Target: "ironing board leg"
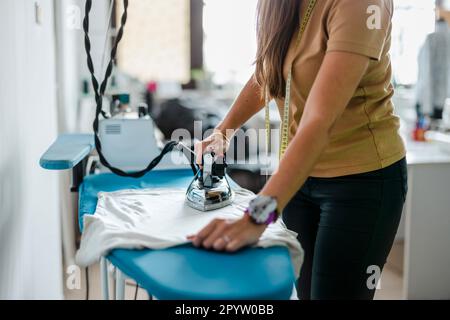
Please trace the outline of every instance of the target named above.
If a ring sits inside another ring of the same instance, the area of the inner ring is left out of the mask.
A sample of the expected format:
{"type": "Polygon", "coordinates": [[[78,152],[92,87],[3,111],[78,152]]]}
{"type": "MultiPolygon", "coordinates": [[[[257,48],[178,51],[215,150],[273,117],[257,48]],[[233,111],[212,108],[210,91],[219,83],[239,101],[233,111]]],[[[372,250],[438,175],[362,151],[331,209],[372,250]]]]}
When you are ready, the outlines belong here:
{"type": "Polygon", "coordinates": [[[116,269],[116,300],[124,300],[125,290],[125,277],[123,273],[117,268],[116,269]]]}
{"type": "Polygon", "coordinates": [[[103,300],[109,300],[109,284],[108,282],[109,278],[108,269],[108,265],[107,261],[105,257],[102,257],[100,262],[101,276],[102,296],[103,300]]]}

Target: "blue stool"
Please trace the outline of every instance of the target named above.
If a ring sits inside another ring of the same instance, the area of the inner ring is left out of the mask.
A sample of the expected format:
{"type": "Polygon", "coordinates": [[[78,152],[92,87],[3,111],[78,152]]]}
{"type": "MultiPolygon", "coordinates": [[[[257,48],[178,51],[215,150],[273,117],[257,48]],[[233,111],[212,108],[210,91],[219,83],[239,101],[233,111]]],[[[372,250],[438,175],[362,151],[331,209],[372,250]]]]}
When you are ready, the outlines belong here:
{"type": "MultiPolygon", "coordinates": [[[[107,260],[117,268],[116,279],[116,299],[124,299],[125,276],[132,278],[151,295],[159,299],[233,300],[244,299],[249,300],[286,299],[290,298],[295,280],[294,271],[287,248],[275,247],[266,249],[250,248],[234,253],[221,253],[194,248],[190,244],[163,250],[129,250],[115,249],[101,261],[103,292],[104,298],[108,299],[107,260]]],[[[175,170],[152,171],[142,178],[138,179],[120,177],[110,173],[105,173],[86,176],[79,186],[79,212],[80,228],[82,228],[83,215],[95,213],[98,192],[102,191],[106,192],[127,189],[155,188],[168,187],[187,188],[192,178],[192,171],[183,169],[175,170]]],[[[83,170],[80,166],[94,148],[92,135],[62,135],[42,157],[40,163],[43,168],[51,170],[83,170]]]]}

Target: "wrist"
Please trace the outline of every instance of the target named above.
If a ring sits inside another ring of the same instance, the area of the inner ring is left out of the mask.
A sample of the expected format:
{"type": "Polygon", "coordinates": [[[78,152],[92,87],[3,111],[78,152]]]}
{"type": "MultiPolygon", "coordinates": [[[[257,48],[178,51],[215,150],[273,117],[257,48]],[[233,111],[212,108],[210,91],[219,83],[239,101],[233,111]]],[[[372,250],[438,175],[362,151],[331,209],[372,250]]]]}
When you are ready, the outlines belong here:
{"type": "Polygon", "coordinates": [[[223,129],[219,126],[213,130],[213,135],[218,134],[219,134],[229,143],[234,136],[235,130],[233,129],[223,129]]]}
{"type": "Polygon", "coordinates": [[[248,207],[245,213],[255,224],[260,225],[269,225],[276,222],[280,215],[276,198],[260,194],[254,199],[250,202],[248,207]]]}
{"type": "Polygon", "coordinates": [[[253,224],[257,226],[262,226],[266,227],[274,223],[278,220],[279,216],[277,212],[275,211],[269,214],[267,220],[263,221],[259,221],[253,217],[248,209],[244,212],[244,214],[245,218],[253,224]]]}
{"type": "Polygon", "coordinates": [[[258,194],[259,195],[263,196],[272,197],[276,199],[277,205],[277,210],[281,216],[281,213],[284,209],[287,204],[285,197],[282,195],[280,195],[280,191],[275,188],[272,183],[273,179],[277,177],[278,172],[276,171],[270,178],[263,188],[262,189],[258,194]]]}
{"type": "Polygon", "coordinates": [[[268,224],[259,224],[255,223],[254,219],[252,219],[252,218],[249,214],[245,213],[242,219],[246,222],[245,223],[249,225],[254,227],[259,228],[263,231],[268,227],[268,224]]]}
{"type": "Polygon", "coordinates": [[[214,132],[219,132],[223,134],[224,135],[225,135],[227,130],[229,130],[228,126],[227,125],[223,120],[222,122],[221,122],[214,128],[214,132]]]}

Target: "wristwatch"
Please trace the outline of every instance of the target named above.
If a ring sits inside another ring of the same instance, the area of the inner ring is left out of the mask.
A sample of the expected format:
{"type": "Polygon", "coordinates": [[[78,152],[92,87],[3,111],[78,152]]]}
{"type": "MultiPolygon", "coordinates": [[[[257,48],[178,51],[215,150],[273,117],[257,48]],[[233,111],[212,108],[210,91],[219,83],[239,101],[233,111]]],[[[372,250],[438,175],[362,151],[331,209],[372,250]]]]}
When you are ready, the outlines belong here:
{"type": "Polygon", "coordinates": [[[256,198],[250,201],[249,206],[245,212],[245,214],[249,216],[254,223],[260,225],[266,224],[267,225],[276,222],[279,216],[279,213],[277,209],[278,205],[277,201],[274,197],[259,195],[256,198]]]}

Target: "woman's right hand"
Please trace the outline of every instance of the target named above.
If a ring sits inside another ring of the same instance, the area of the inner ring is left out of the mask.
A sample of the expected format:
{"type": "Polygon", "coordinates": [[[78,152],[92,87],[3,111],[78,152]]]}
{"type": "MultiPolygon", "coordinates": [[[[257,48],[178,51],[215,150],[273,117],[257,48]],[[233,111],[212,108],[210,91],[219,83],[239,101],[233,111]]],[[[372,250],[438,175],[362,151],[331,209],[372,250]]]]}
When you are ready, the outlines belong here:
{"type": "Polygon", "coordinates": [[[203,155],[206,153],[214,153],[218,157],[223,157],[226,152],[230,146],[230,141],[222,131],[218,130],[214,130],[214,132],[208,137],[202,141],[195,143],[194,149],[196,156],[196,163],[200,166],[202,165],[203,155]]]}

